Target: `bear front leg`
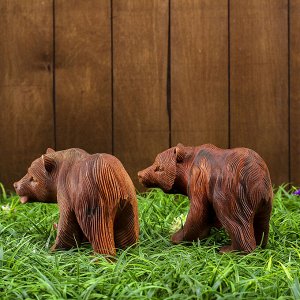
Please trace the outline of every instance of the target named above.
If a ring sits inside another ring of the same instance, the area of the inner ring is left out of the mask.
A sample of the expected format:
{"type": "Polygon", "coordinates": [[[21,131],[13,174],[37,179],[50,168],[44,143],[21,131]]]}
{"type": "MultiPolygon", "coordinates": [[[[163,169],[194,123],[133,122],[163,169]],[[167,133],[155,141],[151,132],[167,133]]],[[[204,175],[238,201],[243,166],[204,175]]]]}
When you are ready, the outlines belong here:
{"type": "Polygon", "coordinates": [[[98,206],[88,211],[84,211],[78,216],[78,220],[80,225],[83,232],[90,242],[92,246],[95,253],[114,256],[116,255],[116,251],[115,246],[114,239],[113,222],[114,218],[105,208],[98,206]]]}
{"type": "Polygon", "coordinates": [[[58,249],[69,249],[80,245],[83,237],[83,234],[77,221],[75,214],[73,210],[64,210],[66,209],[60,211],[60,215],[59,222],[57,226],[57,236],[54,244],[51,248],[51,251],[54,251],[58,249]]]}
{"type": "Polygon", "coordinates": [[[184,241],[194,241],[198,239],[202,239],[208,236],[210,232],[211,226],[209,222],[209,210],[207,201],[201,196],[191,198],[191,202],[190,209],[188,214],[187,219],[182,229],[176,232],[172,237],[172,241],[174,244],[178,244],[184,241]]]}

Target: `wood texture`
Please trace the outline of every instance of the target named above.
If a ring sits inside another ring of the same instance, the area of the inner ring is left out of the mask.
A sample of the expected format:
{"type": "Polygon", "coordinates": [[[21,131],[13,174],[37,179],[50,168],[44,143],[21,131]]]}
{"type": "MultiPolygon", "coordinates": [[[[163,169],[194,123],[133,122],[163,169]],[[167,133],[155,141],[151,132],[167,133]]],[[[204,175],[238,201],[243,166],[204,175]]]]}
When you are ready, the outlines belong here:
{"type": "Polygon", "coordinates": [[[172,242],[176,244],[186,241],[190,242],[205,238],[208,236],[212,227],[224,227],[231,240],[231,245],[223,246],[219,252],[241,251],[247,253],[253,251],[259,244],[263,249],[268,242],[269,222],[272,209],[273,195],[272,185],[268,168],[262,158],[252,150],[244,148],[226,149],[221,149],[211,144],[206,144],[195,147],[187,147],[180,144],[159,154],[152,165],[138,173],[140,182],[147,187],[161,188],[164,192],[180,194],[188,196],[190,201],[190,209],[184,226],[178,231],[172,235],[172,242]]]}
{"type": "Polygon", "coordinates": [[[139,189],[140,185],[137,182],[137,171],[149,164],[157,153],[169,147],[168,136],[167,96],[167,66],[168,34],[168,0],[127,0],[115,0],[113,4],[113,41],[114,83],[114,153],[122,162],[139,189]]]}
{"type": "Polygon", "coordinates": [[[291,4],[290,11],[290,104],[291,120],[290,118],[291,126],[290,134],[291,150],[291,182],[299,187],[300,185],[300,17],[300,0],[291,0],[290,3],[291,4]]]}
{"type": "Polygon", "coordinates": [[[52,146],[61,149],[80,147],[92,153],[101,152],[114,153],[123,163],[139,189],[136,173],[151,163],[156,154],[179,142],[188,145],[197,145],[210,142],[220,147],[246,146],[255,150],[267,161],[274,185],[290,181],[295,185],[300,186],[300,17],[300,0],[112,0],[42,0],[0,0],[0,181],[9,187],[24,172],[30,161],[52,146]],[[170,94],[167,88],[167,75],[170,75],[170,94]]]}
{"type": "Polygon", "coordinates": [[[116,157],[108,154],[89,154],[83,150],[74,148],[61,151],[48,149],[47,153],[33,162],[26,175],[19,181],[13,184],[22,203],[33,202],[58,203],[60,214],[56,239],[50,250],[67,249],[80,246],[81,242],[87,239],[92,245],[94,252],[103,254],[116,255],[116,248],[125,248],[136,243],[139,235],[138,210],[137,199],[134,186],[124,167],[116,157]]]}
{"type": "Polygon", "coordinates": [[[110,9],[110,0],[88,0],[84,1],[68,0],[55,0],[55,46],[56,66],[55,79],[56,87],[55,91],[57,135],[57,149],[63,149],[73,147],[80,147],[91,153],[104,152],[110,153],[112,149],[112,115],[111,82],[111,32],[110,9]]]}
{"type": "Polygon", "coordinates": [[[284,0],[247,0],[243,1],[230,0],[230,91],[231,147],[243,146],[251,148],[258,152],[266,161],[270,169],[271,177],[274,184],[278,184],[289,181],[288,110],[288,2],[284,0]]]}
{"type": "Polygon", "coordinates": [[[52,0],[29,0],[25,1],[13,0],[2,1],[0,3],[0,78],[0,154],[0,182],[4,183],[8,189],[12,189],[12,183],[21,177],[32,160],[46,151],[47,147],[54,145],[53,123],[52,94],[52,58],[53,54],[52,33],[52,0]]]}
{"type": "Polygon", "coordinates": [[[207,143],[213,143],[221,147],[228,147],[228,8],[227,1],[211,0],[179,0],[171,2],[171,126],[172,132],[171,141],[174,146],[180,142],[186,145],[197,145],[207,143]]]}

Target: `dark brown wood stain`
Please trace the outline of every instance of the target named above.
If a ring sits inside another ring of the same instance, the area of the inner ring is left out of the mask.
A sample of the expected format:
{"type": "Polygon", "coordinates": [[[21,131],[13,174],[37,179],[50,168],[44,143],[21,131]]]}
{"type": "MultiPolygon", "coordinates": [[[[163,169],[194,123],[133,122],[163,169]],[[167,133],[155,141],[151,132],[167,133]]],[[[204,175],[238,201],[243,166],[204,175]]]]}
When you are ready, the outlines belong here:
{"type": "Polygon", "coordinates": [[[300,0],[290,0],[291,5],[290,10],[290,97],[291,129],[290,133],[291,159],[291,182],[296,185],[300,186],[300,17],[300,0]]]}
{"type": "Polygon", "coordinates": [[[180,142],[186,144],[192,144],[213,143],[221,147],[228,147],[228,120],[229,116],[228,101],[228,8],[227,1],[209,0],[199,1],[193,0],[185,1],[171,1],[171,8],[171,125],[171,141],[173,146],[180,142]]]}
{"type": "Polygon", "coordinates": [[[252,0],[248,1],[230,0],[230,59],[231,63],[230,67],[231,123],[231,147],[248,147],[258,152],[266,161],[269,166],[273,183],[278,184],[289,181],[289,165],[288,100],[288,2],[284,0],[271,1],[267,0],[252,0]]]}
{"type": "Polygon", "coordinates": [[[82,1],[70,0],[55,0],[55,50],[56,58],[55,85],[57,149],[61,150],[72,147],[79,147],[91,152],[101,152],[112,153],[112,138],[111,134],[112,128],[111,69],[111,51],[110,0],[99,1],[95,0],[82,1]]]}
{"type": "Polygon", "coordinates": [[[13,181],[26,171],[28,164],[36,157],[44,152],[47,147],[54,146],[54,130],[52,100],[53,102],[52,83],[53,46],[52,0],[30,0],[26,1],[12,0],[6,1],[0,0],[0,114],[0,181],[11,189],[13,181]]]}
{"type": "Polygon", "coordinates": [[[151,157],[168,146],[169,142],[167,106],[167,76],[168,24],[168,0],[132,0],[126,1],[118,0],[113,2],[113,43],[114,51],[113,55],[114,69],[114,153],[122,162],[137,185],[137,178],[136,174],[140,166],[146,167],[151,161],[151,157]]]}
{"type": "Polygon", "coordinates": [[[300,91],[299,0],[100,0],[77,1],[73,0],[0,0],[0,180],[8,189],[12,189],[12,182],[22,175],[29,162],[50,147],[56,146],[58,150],[74,147],[80,147],[93,153],[100,152],[113,153],[121,160],[138,188],[136,172],[150,164],[155,154],[179,142],[194,145],[211,142],[221,147],[247,146],[258,152],[268,163],[273,183],[278,184],[291,181],[295,185],[300,186],[300,91]]]}

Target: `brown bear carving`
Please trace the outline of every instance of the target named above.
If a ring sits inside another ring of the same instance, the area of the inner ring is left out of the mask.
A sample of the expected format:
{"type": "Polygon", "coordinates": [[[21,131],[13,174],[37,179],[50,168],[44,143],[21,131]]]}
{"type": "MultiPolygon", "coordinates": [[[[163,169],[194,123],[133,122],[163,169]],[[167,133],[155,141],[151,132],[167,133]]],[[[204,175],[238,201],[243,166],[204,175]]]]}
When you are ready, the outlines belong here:
{"type": "Polygon", "coordinates": [[[56,240],[51,250],[62,249],[69,249],[78,245],[86,237],[96,253],[116,255],[116,248],[124,248],[137,242],[139,231],[136,192],[131,180],[121,163],[116,157],[108,154],[89,154],[83,150],[73,148],[68,150],[56,151],[48,149],[46,154],[34,161],[29,168],[27,174],[19,181],[13,184],[22,204],[30,201],[51,202],[58,203],[60,215],[56,240]]]}
{"type": "Polygon", "coordinates": [[[228,233],[231,239],[231,245],[222,247],[220,252],[239,251],[248,253],[254,250],[257,245],[266,246],[269,232],[269,222],[272,206],[273,192],[268,168],[262,158],[254,151],[246,148],[222,149],[210,144],[203,145],[198,147],[187,147],[180,144],[176,146],[158,154],[153,165],[138,173],[139,180],[145,187],[158,187],[169,193],[180,193],[189,197],[190,201],[190,208],[186,222],[182,228],[172,236],[172,240],[175,244],[185,241],[191,241],[208,237],[211,228],[219,221],[228,233]]]}

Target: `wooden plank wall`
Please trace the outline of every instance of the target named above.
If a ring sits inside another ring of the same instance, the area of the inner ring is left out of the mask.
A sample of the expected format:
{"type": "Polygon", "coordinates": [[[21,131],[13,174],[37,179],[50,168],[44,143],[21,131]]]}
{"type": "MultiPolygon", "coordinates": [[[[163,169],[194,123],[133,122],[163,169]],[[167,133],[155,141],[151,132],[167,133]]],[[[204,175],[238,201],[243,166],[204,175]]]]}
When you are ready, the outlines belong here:
{"type": "Polygon", "coordinates": [[[189,145],[199,145],[209,142],[221,147],[229,147],[228,121],[229,117],[228,94],[228,6],[227,1],[211,0],[197,0],[171,1],[171,113],[171,142],[173,146],[180,142],[189,145]]]}
{"type": "Polygon", "coordinates": [[[288,75],[288,0],[248,0],[244,1],[230,0],[230,106],[231,110],[230,119],[230,147],[236,147],[242,145],[256,150],[268,163],[272,179],[277,183],[289,181],[289,120],[288,75]]]}
{"type": "Polygon", "coordinates": [[[41,155],[47,147],[54,147],[58,150],[73,147],[81,147],[93,153],[102,152],[113,153],[122,161],[139,189],[136,177],[136,172],[151,163],[157,153],[180,142],[191,145],[213,143],[221,147],[247,146],[259,152],[269,165],[274,185],[289,182],[300,186],[300,47],[300,0],[72,0],[0,0],[0,180],[11,190],[12,182],[22,176],[33,159],[41,155]]]}
{"type": "Polygon", "coordinates": [[[167,107],[167,65],[168,43],[168,0],[114,0],[113,5],[113,94],[113,110],[114,129],[113,136],[114,154],[121,160],[138,187],[137,178],[137,171],[148,166],[152,161],[156,154],[169,147],[169,133],[167,107]]]}
{"type": "Polygon", "coordinates": [[[289,15],[290,20],[289,24],[290,40],[290,58],[289,62],[290,72],[290,149],[291,153],[290,162],[290,181],[295,184],[299,186],[300,184],[300,17],[300,0],[290,0],[289,15]]]}
{"type": "Polygon", "coordinates": [[[55,97],[56,119],[56,149],[64,149],[76,146],[85,149],[91,153],[112,151],[112,121],[111,56],[111,19],[110,0],[90,0],[86,1],[70,0],[55,0],[54,6],[55,12],[55,97]]]}
{"type": "Polygon", "coordinates": [[[41,1],[37,0],[28,0],[24,1],[14,0],[5,1],[1,0],[0,5],[0,121],[0,179],[8,188],[12,188],[12,182],[21,178],[32,160],[42,154],[47,147],[54,147],[53,104],[53,31],[52,0],[41,1]]]}

